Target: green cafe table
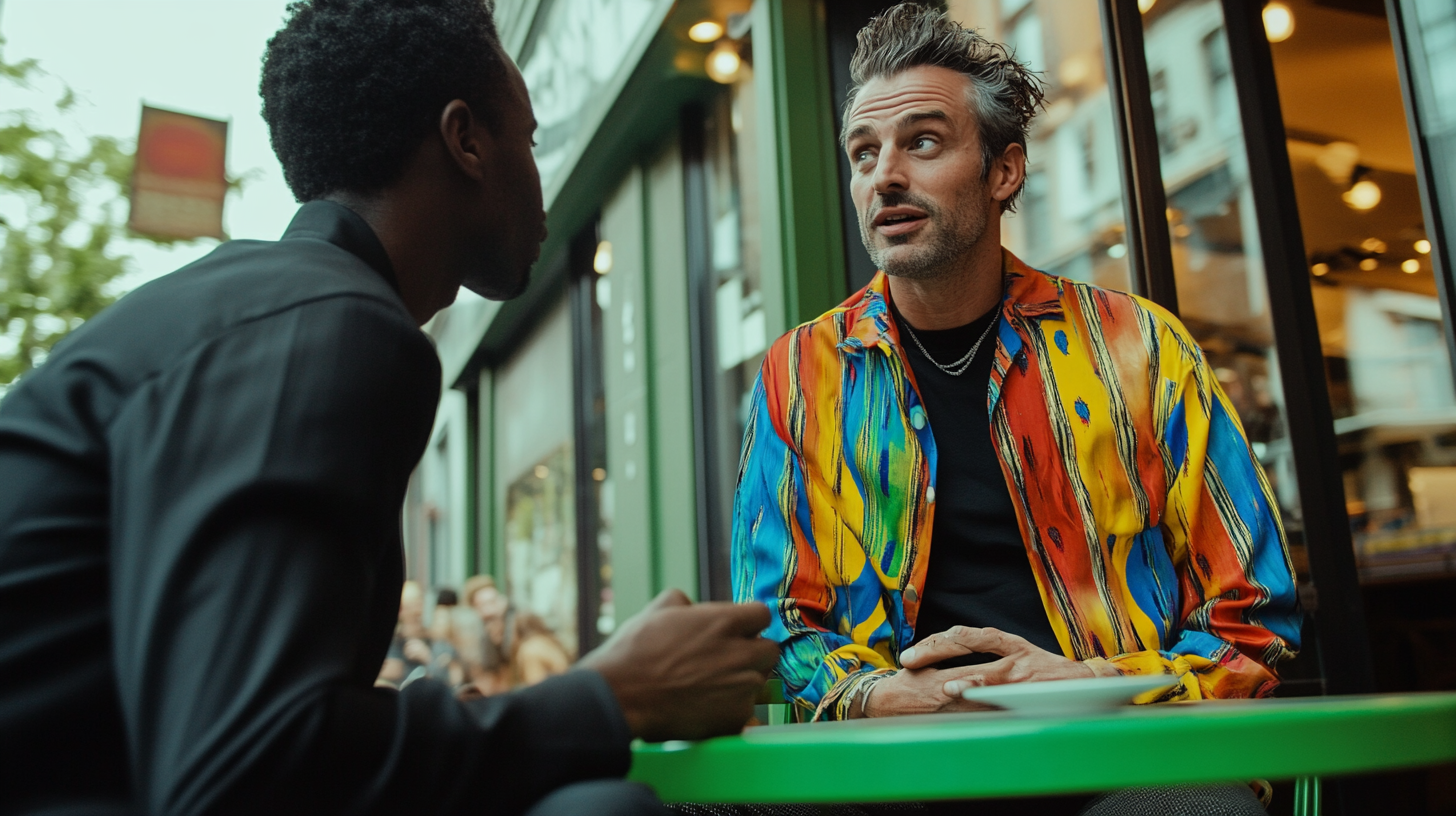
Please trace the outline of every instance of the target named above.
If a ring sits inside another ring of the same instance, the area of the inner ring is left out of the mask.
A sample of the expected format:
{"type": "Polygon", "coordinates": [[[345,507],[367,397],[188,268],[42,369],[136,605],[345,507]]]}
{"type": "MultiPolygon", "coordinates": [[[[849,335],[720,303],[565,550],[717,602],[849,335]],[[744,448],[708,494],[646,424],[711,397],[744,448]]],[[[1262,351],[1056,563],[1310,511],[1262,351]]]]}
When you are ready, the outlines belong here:
{"type": "Polygon", "coordinates": [[[1342,775],[1456,762],[1456,693],[1411,694],[1211,702],[1131,707],[1104,714],[1070,718],[1027,718],[999,711],[749,728],[743,735],[689,743],[637,744],[630,778],[651,785],[664,801],[708,803],[834,803],[1002,797],[1102,791],[1135,786],[1342,775]]]}

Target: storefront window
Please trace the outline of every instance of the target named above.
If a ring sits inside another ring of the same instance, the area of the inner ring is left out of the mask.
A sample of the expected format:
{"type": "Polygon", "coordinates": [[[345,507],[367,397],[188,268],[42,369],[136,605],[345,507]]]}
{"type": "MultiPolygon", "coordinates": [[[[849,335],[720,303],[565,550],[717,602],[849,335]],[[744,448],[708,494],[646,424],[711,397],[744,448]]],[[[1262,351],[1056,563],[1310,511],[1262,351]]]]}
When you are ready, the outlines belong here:
{"type": "Polygon", "coordinates": [[[1124,291],[1130,287],[1120,170],[1111,101],[1106,81],[1101,25],[1096,0],[952,0],[947,4],[950,17],[1010,46],[1047,84],[1046,110],[1034,121],[1028,140],[1028,175],[1019,212],[1003,218],[1003,243],[1022,260],[1043,271],[1124,291]]]}
{"type": "MultiPolygon", "coordinates": [[[[754,85],[752,65],[745,58],[726,89],[716,96],[706,113],[704,154],[708,219],[709,303],[700,304],[706,326],[711,326],[712,369],[704,379],[708,412],[704,419],[711,423],[708,453],[714,472],[708,501],[717,503],[715,516],[721,529],[709,554],[710,595],[719,598],[729,597],[727,562],[728,523],[742,439],[753,385],[769,340],[760,268],[761,250],[754,85]]],[[[735,45],[740,54],[748,55],[748,41],[746,37],[735,45]]]]}
{"type": "Polygon", "coordinates": [[[516,615],[536,616],[571,656],[578,648],[575,502],[571,335],[566,303],[556,308],[524,343],[514,357],[498,371],[495,384],[498,485],[503,492],[503,573],[506,595],[516,615]]]}
{"type": "Polygon", "coordinates": [[[1181,319],[1203,349],[1217,379],[1234,406],[1256,457],[1262,464],[1274,488],[1298,573],[1307,581],[1302,516],[1274,343],[1272,320],[1242,130],[1220,4],[1215,0],[1159,0],[1144,13],[1144,42],[1153,99],[1181,319]]]}
{"type": "Polygon", "coordinates": [[[1272,47],[1330,391],[1357,559],[1366,582],[1446,571],[1456,540],[1456,400],[1436,285],[1389,26],[1380,7],[1377,15],[1340,10],[1297,0],[1286,0],[1296,20],[1293,35],[1272,47]]]}

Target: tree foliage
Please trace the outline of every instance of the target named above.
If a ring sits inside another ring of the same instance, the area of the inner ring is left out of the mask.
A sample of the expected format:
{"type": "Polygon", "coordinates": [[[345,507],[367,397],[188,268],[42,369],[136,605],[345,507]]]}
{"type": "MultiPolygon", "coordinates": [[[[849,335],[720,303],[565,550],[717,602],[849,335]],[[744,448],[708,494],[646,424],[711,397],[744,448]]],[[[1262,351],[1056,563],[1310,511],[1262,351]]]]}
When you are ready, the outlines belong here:
{"type": "MultiPolygon", "coordinates": [[[[61,121],[76,107],[75,93],[59,82],[60,91],[44,117],[28,109],[0,110],[0,395],[18,377],[42,362],[55,343],[122,295],[114,285],[128,269],[129,260],[119,239],[138,238],[160,244],[174,243],[132,233],[125,227],[134,154],[129,144],[109,136],[88,136],[82,149],[75,149],[63,133],[44,120],[61,121]]],[[[0,54],[0,96],[7,87],[34,90],[47,76],[32,59],[8,64],[0,54]]]]}

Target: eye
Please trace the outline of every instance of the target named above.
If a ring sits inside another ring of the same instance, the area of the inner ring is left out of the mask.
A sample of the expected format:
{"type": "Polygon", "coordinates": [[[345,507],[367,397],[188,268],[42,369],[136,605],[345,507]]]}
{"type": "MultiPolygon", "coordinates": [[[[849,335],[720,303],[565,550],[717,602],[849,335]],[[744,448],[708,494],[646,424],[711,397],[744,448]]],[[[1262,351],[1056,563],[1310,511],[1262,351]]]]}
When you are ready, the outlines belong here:
{"type": "Polygon", "coordinates": [[[934,139],[928,136],[918,136],[911,142],[911,149],[918,150],[927,150],[935,146],[936,143],[934,139]]]}

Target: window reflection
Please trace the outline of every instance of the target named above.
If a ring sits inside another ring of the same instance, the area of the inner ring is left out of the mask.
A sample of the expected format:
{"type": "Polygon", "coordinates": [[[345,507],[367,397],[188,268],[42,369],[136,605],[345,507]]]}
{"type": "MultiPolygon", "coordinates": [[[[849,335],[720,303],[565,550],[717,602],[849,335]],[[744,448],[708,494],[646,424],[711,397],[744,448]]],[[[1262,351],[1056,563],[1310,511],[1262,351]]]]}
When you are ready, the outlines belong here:
{"type": "Polygon", "coordinates": [[[1003,217],[1003,243],[1028,264],[1048,272],[1118,290],[1130,288],[1120,172],[1111,103],[1105,77],[1102,32],[1096,0],[953,0],[947,4],[950,17],[1014,48],[1016,56],[1041,74],[1047,85],[1047,108],[1033,123],[1028,139],[1028,175],[1019,212],[1003,217]]]}
{"type": "MultiPolygon", "coordinates": [[[[753,68],[745,58],[731,84],[716,97],[706,114],[705,165],[707,181],[710,268],[708,302],[701,305],[710,326],[713,369],[704,376],[709,419],[713,424],[708,438],[710,467],[716,468],[716,493],[707,499],[717,503],[717,518],[723,523],[709,555],[710,594],[715,598],[729,598],[728,547],[732,496],[737,477],[738,457],[754,382],[770,339],[760,269],[759,199],[753,68]]],[[[745,39],[738,47],[745,55],[749,54],[745,39]]]]}
{"type": "Polygon", "coordinates": [[[1144,9],[1144,38],[1168,209],[1167,215],[1181,318],[1196,339],[1239,416],[1254,453],[1266,470],[1275,492],[1297,570],[1307,579],[1302,519],[1275,352],[1270,309],[1242,131],[1220,6],[1217,0],[1163,0],[1144,9]]]}
{"type": "Polygon", "coordinates": [[[1298,0],[1286,0],[1298,24],[1292,36],[1272,46],[1330,390],[1350,518],[1363,580],[1383,580],[1446,571],[1456,534],[1456,399],[1407,126],[1388,23],[1384,16],[1333,9],[1298,0]]]}

